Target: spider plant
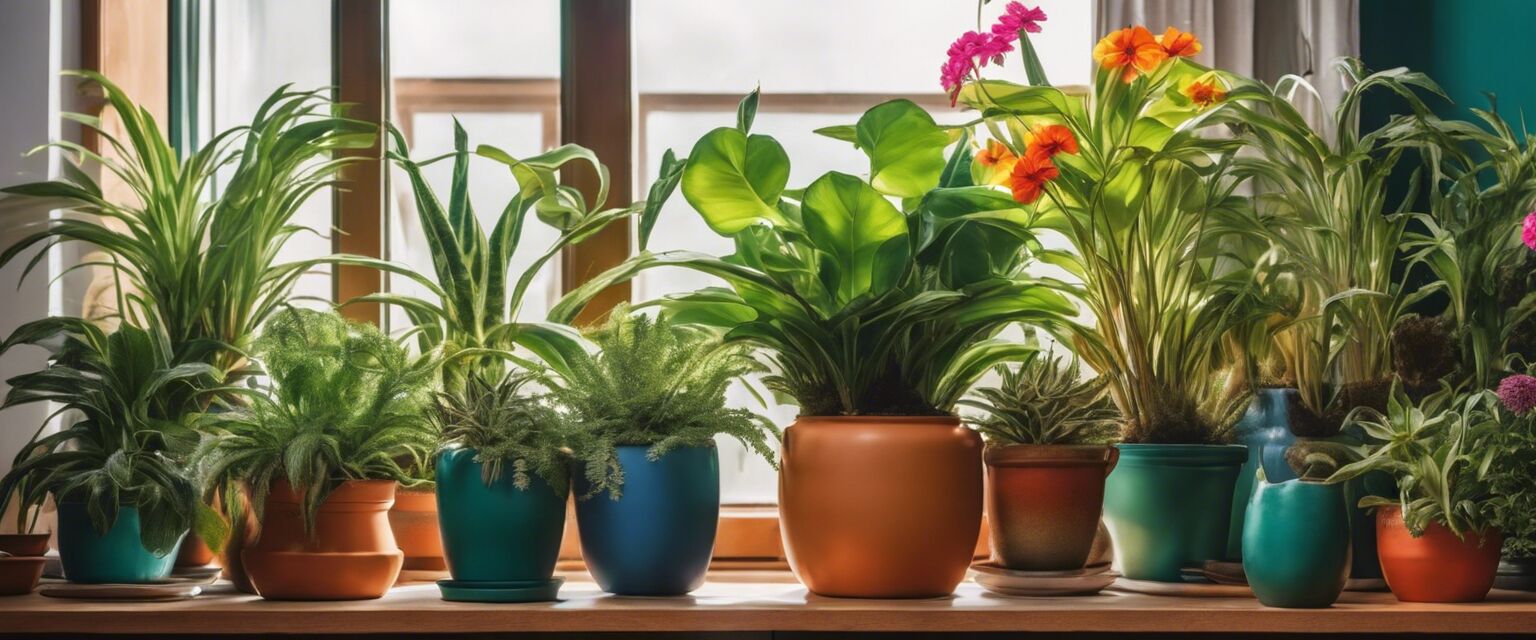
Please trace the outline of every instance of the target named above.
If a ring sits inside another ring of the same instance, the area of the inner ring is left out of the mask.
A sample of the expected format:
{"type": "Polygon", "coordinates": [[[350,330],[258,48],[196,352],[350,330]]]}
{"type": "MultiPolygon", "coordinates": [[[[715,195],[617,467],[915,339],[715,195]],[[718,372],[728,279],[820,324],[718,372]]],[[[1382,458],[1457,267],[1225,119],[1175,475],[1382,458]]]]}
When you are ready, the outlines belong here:
{"type": "Polygon", "coordinates": [[[510,470],[514,487],[527,490],[533,477],[541,478],[559,497],[567,495],[569,484],[567,441],[568,422],[547,397],[533,388],[542,382],[536,374],[525,372],[510,372],[495,380],[488,380],[479,372],[469,374],[460,392],[438,392],[432,415],[442,434],[443,447],[463,447],[474,451],[474,461],[482,466],[482,478],[489,486],[510,470]]]}
{"type": "MultiPolygon", "coordinates": [[[[255,354],[271,382],[263,388],[242,390],[249,403],[206,415],[198,427],[211,434],[192,456],[211,503],[223,505],[228,521],[239,526],[247,521],[240,493],[243,489],[259,526],[266,497],[275,481],[287,480],[301,497],[305,530],[312,530],[315,513],[333,489],[348,480],[396,480],[411,485],[406,469],[420,464],[436,445],[437,435],[426,425],[435,361],[413,356],[371,324],[350,322],[333,313],[289,308],[272,317],[255,343],[255,354]]],[[[209,539],[209,544],[218,549],[223,540],[209,539]]]]}
{"type": "Polygon", "coordinates": [[[971,397],[961,401],[960,405],[980,411],[984,415],[973,423],[990,444],[1075,445],[1105,444],[1113,441],[1118,434],[1120,417],[1113,405],[1103,394],[1108,378],[1081,379],[1079,361],[1074,357],[1069,363],[1052,354],[1037,352],[1026,357],[1015,369],[1001,365],[994,369],[999,379],[997,386],[976,389],[971,397]]]}
{"type": "MultiPolygon", "coordinates": [[[[136,105],[119,87],[95,72],[68,72],[103,90],[107,109],[126,137],[115,136],[96,117],[70,113],[65,118],[81,123],[116,153],[109,157],[67,140],[50,144],[73,154],[75,160],[64,162],[64,179],[9,187],[0,191],[23,202],[40,201],[67,212],[0,252],[0,267],[10,263],[32,248],[44,248],[67,242],[82,242],[102,249],[112,258],[78,265],[70,269],[101,265],[111,268],[126,287],[123,296],[137,308],[152,310],[155,321],[163,324],[175,355],[189,349],[201,351],[205,361],[236,379],[257,328],[286,301],[296,279],[326,258],[279,263],[278,252],[288,239],[308,229],[291,222],[296,211],[315,192],[334,183],[334,176],[349,160],[330,158],[335,150],[368,148],[376,138],[373,125],[337,116],[341,107],[330,102],[323,91],[299,92],[283,87],[272,94],[258,109],[251,123],[222,132],[184,159],[179,157],[147,110],[136,105]],[[84,167],[89,161],[128,187],[132,197],[111,200],[84,167]],[[216,197],[207,196],[221,171],[229,178],[216,197]],[[210,351],[198,345],[211,342],[224,346],[210,351]]],[[[23,270],[24,279],[48,252],[39,250],[23,270]]],[[[147,327],[147,318],[128,318],[128,322],[147,327]]]]}
{"type": "MultiPolygon", "coordinates": [[[[190,416],[182,411],[178,400],[220,382],[223,371],[174,351],[172,341],[158,322],[150,322],[147,329],[125,323],[109,335],[88,321],[72,318],[50,318],[21,325],[0,347],[0,355],[21,344],[53,347],[46,369],[12,378],[3,408],[47,401],[58,405],[19,452],[10,470],[0,481],[0,512],[4,512],[11,500],[19,500],[19,531],[31,530],[26,518],[51,495],[58,501],[85,502],[94,530],[102,536],[115,525],[120,507],[133,506],[139,510],[143,547],[160,556],[171,552],[194,523],[197,491],[180,458],[198,442],[190,416]],[[47,433],[48,422],[59,414],[76,418],[59,432],[47,433]]],[[[153,319],[151,309],[139,316],[153,319]]]]}
{"type": "Polygon", "coordinates": [[[1351,422],[1362,427],[1369,440],[1360,459],[1344,466],[1329,478],[1329,482],[1340,482],[1380,469],[1395,478],[1400,498],[1368,496],[1359,501],[1361,507],[1401,504],[1405,524],[1416,537],[1431,523],[1439,522],[1461,537],[1467,532],[1482,532],[1494,524],[1499,503],[1507,498],[1494,494],[1489,483],[1489,471],[1506,452],[1493,445],[1501,427],[1495,415],[1497,398],[1489,391],[1460,392],[1446,384],[1414,405],[1399,383],[1394,383],[1386,412],[1364,407],[1351,413],[1351,422]]]}
{"type": "Polygon", "coordinates": [[[590,485],[589,497],[608,491],[612,500],[620,499],[625,476],[615,448],[619,446],[647,446],[647,457],[655,461],[677,447],[714,447],[717,434],[733,437],[775,466],[775,453],[769,443],[779,435],[771,420],[745,409],[726,407],[727,386],[744,376],[761,371],[762,367],[741,345],[722,344],[714,334],[662,318],[654,320],[642,315],[630,316],[627,306],[618,307],[603,326],[589,333],[600,351],[573,359],[569,372],[556,384],[552,396],[571,421],[573,447],[590,485]]]}
{"type": "Polygon", "coordinates": [[[715,232],[733,239],[736,252],[723,258],[689,251],[643,252],[570,293],[552,310],[551,318],[569,319],[601,288],[652,268],[679,266],[718,277],[726,284],[653,302],[668,318],[717,330],[727,341],[761,349],[772,363],[772,373],[763,379],[770,389],[800,406],[802,415],[948,415],[971,384],[994,365],[1033,352],[1033,347],[996,338],[1001,329],[1016,323],[1065,323],[1074,308],[1051,284],[1023,274],[1039,220],[990,187],[969,186],[969,146],[910,101],[895,100],[872,107],[853,125],[819,132],[857,145],[870,159],[870,179],[829,171],[802,189],[786,189],[790,162],[781,144],[770,136],[750,133],[758,97],[756,91],[741,101],[736,126],[715,128],[696,143],[689,157],[664,166],[663,177],[679,170],[682,194],[715,232]],[[902,197],[900,209],[887,197],[902,197]],[[946,161],[945,148],[956,146],[946,161]]]}

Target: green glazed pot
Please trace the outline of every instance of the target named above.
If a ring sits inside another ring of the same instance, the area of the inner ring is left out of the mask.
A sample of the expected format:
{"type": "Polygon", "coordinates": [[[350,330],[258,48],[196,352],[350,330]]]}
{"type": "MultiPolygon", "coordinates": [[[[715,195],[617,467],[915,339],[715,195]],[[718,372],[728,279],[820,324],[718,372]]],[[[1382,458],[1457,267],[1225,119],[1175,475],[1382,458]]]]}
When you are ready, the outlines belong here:
{"type": "Polygon", "coordinates": [[[1297,441],[1290,428],[1290,408],[1292,399],[1299,393],[1294,388],[1264,388],[1257,391],[1244,415],[1233,428],[1235,442],[1248,447],[1248,458],[1239,473],[1232,506],[1228,540],[1227,558],[1233,560],[1241,558],[1244,515],[1257,486],[1256,479],[1257,472],[1261,467],[1269,479],[1277,483],[1297,477],[1285,459],[1286,450],[1297,441]]]}
{"type": "Polygon", "coordinates": [[[564,530],[568,490],[557,494],[544,480],[533,474],[526,490],[514,487],[511,467],[507,464],[500,477],[488,486],[482,479],[482,464],[475,462],[475,450],[449,447],[437,455],[436,473],[438,513],[446,564],[456,583],[549,583],[555,567],[564,530]]]}
{"type": "Polygon", "coordinates": [[[1242,550],[1244,572],[1255,595],[1265,606],[1285,608],[1327,608],[1336,601],[1349,576],[1351,565],[1350,513],[1345,504],[1343,485],[1290,480],[1279,483],[1260,482],[1247,508],[1242,550]]]}
{"type": "Polygon", "coordinates": [[[1232,502],[1239,468],[1247,459],[1246,447],[1239,445],[1193,445],[1121,444],[1119,463],[1108,479],[1105,492],[1104,516],[1121,572],[1128,579],[1173,582],[1182,581],[1181,568],[1198,567],[1210,560],[1221,560],[1226,555],[1232,502]]]}
{"type": "Polygon", "coordinates": [[[103,536],[94,531],[85,502],[60,502],[58,512],[58,548],[64,573],[69,581],[79,583],[116,583],[127,584],[155,582],[166,578],[173,568],[181,542],[167,554],[157,556],[142,545],[139,512],[135,506],[120,506],[116,520],[103,536]]]}

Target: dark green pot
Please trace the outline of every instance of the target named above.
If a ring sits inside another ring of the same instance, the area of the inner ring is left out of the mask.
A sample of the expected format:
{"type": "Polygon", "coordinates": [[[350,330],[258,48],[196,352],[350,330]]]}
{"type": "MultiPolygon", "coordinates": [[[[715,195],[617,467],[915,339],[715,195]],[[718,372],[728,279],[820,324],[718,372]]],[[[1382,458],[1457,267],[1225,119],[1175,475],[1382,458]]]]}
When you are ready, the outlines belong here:
{"type": "Polygon", "coordinates": [[[1123,576],[1130,579],[1175,582],[1182,581],[1181,568],[1202,566],[1206,561],[1225,558],[1232,501],[1239,468],[1247,458],[1246,448],[1240,445],[1187,445],[1121,444],[1119,463],[1106,481],[1104,517],[1123,576]]]}
{"type": "Polygon", "coordinates": [[[142,545],[139,511],[133,506],[119,506],[116,520],[103,536],[94,531],[85,502],[60,502],[58,510],[58,548],[64,573],[68,581],[80,583],[147,583],[162,580],[171,573],[181,541],[165,555],[156,555],[142,545]]]}
{"type": "Polygon", "coordinates": [[[1349,507],[1352,554],[1350,577],[1351,582],[1350,589],[1380,591],[1386,588],[1377,550],[1375,511],[1358,507],[1359,500],[1366,496],[1384,496],[1393,497],[1397,495],[1394,480],[1384,472],[1376,471],[1352,479],[1342,484],[1346,503],[1349,507]]]}
{"type": "Polygon", "coordinates": [[[455,582],[529,583],[550,581],[562,541],[569,490],[557,494],[543,479],[533,474],[527,489],[518,489],[513,483],[512,471],[508,464],[498,479],[489,485],[483,481],[481,464],[475,462],[473,449],[449,448],[437,455],[436,472],[438,514],[446,563],[455,582]]]}
{"type": "Polygon", "coordinates": [[[1345,504],[1343,485],[1290,480],[1282,483],[1260,483],[1247,508],[1242,550],[1244,572],[1255,595],[1265,606],[1287,608],[1324,608],[1332,605],[1342,591],[1349,576],[1351,551],[1349,511],[1345,504]]]}
{"type": "MultiPolygon", "coordinates": [[[[658,596],[686,594],[702,585],[712,554],[719,514],[719,477],[716,447],[676,448],[654,461],[647,459],[647,446],[619,446],[616,452],[625,477],[619,500],[606,491],[577,503],[576,512],[583,556],[590,573],[602,590],[615,594],[658,596]]],[[[587,495],[591,490],[582,473],[577,480],[578,495],[587,495]]]]}
{"type": "Polygon", "coordinates": [[[1297,477],[1285,459],[1286,450],[1297,440],[1290,429],[1289,400],[1299,393],[1293,388],[1264,388],[1257,391],[1247,411],[1234,427],[1234,442],[1248,447],[1248,457],[1239,472],[1232,506],[1228,540],[1227,558],[1235,560],[1241,557],[1245,513],[1257,486],[1256,477],[1258,469],[1262,468],[1270,482],[1280,482],[1297,477]]]}

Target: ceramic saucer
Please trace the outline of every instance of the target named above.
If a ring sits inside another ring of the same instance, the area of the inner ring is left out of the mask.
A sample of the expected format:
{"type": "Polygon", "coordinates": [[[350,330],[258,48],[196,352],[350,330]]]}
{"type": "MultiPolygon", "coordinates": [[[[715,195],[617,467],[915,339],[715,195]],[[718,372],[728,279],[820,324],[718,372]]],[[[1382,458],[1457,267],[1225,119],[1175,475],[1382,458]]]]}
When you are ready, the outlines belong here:
{"type": "Polygon", "coordinates": [[[1154,595],[1190,597],[1254,597],[1250,588],[1247,584],[1222,584],[1202,581],[1166,582],[1147,580],[1134,580],[1121,577],[1114,585],[1117,590],[1154,595]]]}
{"type": "Polygon", "coordinates": [[[1008,569],[993,561],[975,563],[971,567],[975,572],[974,580],[985,589],[1000,595],[1026,597],[1072,596],[1095,594],[1116,580],[1118,574],[1111,571],[1108,563],[1073,570],[1057,571],[1020,571],[1008,569]]]}
{"type": "Polygon", "coordinates": [[[555,577],[547,581],[519,582],[488,582],[462,581],[447,579],[437,581],[443,600],[463,602],[493,602],[497,603],[544,602],[557,600],[558,592],[565,579],[561,577],[555,577]]]}
{"type": "Polygon", "coordinates": [[[117,584],[113,583],[95,584],[73,583],[65,581],[45,580],[37,592],[44,596],[60,598],[147,601],[179,600],[193,597],[201,593],[203,588],[212,584],[219,577],[217,568],[211,571],[200,568],[188,572],[175,574],[163,580],[141,584],[117,584]]]}

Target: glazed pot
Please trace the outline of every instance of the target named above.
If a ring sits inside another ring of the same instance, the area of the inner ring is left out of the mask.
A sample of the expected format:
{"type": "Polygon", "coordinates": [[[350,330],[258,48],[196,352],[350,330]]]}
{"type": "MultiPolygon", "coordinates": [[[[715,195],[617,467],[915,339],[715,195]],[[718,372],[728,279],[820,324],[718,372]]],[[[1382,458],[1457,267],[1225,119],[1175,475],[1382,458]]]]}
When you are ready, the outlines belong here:
{"type": "Polygon", "coordinates": [[[284,480],[276,481],[267,497],[260,531],[254,542],[240,551],[244,568],[258,594],[267,599],[296,600],[346,600],[380,598],[397,579],[404,558],[389,527],[388,510],[393,503],[397,484],[386,480],[349,481],[341,483],[326,497],[315,517],[313,535],[303,529],[299,494],[284,480]]]}
{"type": "Polygon", "coordinates": [[[1174,582],[1182,581],[1181,569],[1226,557],[1231,506],[1239,468],[1247,458],[1246,447],[1239,445],[1197,445],[1121,444],[1119,463],[1106,481],[1104,515],[1122,575],[1129,579],[1174,582]]]}
{"type": "Polygon", "coordinates": [[[1327,608],[1337,600],[1348,578],[1350,567],[1349,515],[1341,485],[1293,480],[1277,483],[1260,482],[1247,509],[1242,552],[1244,573],[1255,596],[1266,606],[1285,608],[1327,608]]]}
{"type": "Polygon", "coordinates": [[[878,598],[917,598],[949,595],[966,575],[980,530],[983,501],[982,443],[979,436],[952,417],[802,417],[784,431],[779,488],[781,529],[787,561],[797,577],[812,592],[827,596],[878,598]]]}
{"type": "Polygon", "coordinates": [[[986,470],[986,510],[992,556],[1009,569],[1028,571],[1055,571],[1083,568],[1088,560],[1100,522],[1106,476],[1114,467],[1119,454],[1116,448],[1104,446],[1029,445],[988,446],[983,453],[986,470]]]}
{"type": "Polygon", "coordinates": [[[394,504],[388,512],[389,523],[400,549],[404,554],[403,570],[430,571],[440,572],[446,569],[439,526],[438,502],[434,489],[408,489],[400,486],[396,492],[394,504]]]}
{"type": "Polygon", "coordinates": [[[1255,479],[1258,469],[1262,468],[1270,482],[1281,482],[1297,478],[1285,458],[1286,451],[1296,440],[1290,427],[1290,404],[1299,393],[1295,388],[1262,388],[1256,392],[1245,414],[1234,426],[1235,443],[1248,447],[1247,459],[1239,471],[1232,506],[1229,530],[1227,559],[1240,559],[1243,543],[1244,519],[1247,508],[1257,486],[1255,479]]]}
{"type": "Polygon", "coordinates": [[[1500,589],[1527,591],[1536,591],[1536,557],[1507,557],[1500,561],[1494,587],[1500,589]]]}
{"type": "Polygon", "coordinates": [[[436,473],[438,514],[447,568],[456,581],[485,582],[548,582],[552,577],[563,535],[569,490],[556,494],[542,478],[532,474],[527,489],[514,487],[511,469],[506,469],[496,481],[487,485],[482,478],[482,465],[474,460],[475,450],[455,448],[444,450],[437,455],[436,473]]]}
{"type": "Polygon", "coordinates": [[[116,520],[105,534],[98,534],[93,528],[86,503],[63,501],[58,504],[58,543],[61,565],[68,581],[80,583],[147,583],[164,579],[170,574],[177,556],[177,548],[164,555],[158,555],[145,548],[141,541],[140,517],[137,507],[125,505],[119,507],[116,520]]]}
{"type": "Polygon", "coordinates": [[[1503,539],[1500,531],[1492,529],[1481,532],[1465,532],[1464,538],[1458,538],[1449,528],[1438,522],[1431,522],[1419,537],[1413,537],[1403,521],[1401,507],[1394,505],[1376,508],[1378,550],[1385,580],[1397,599],[1404,602],[1475,602],[1483,600],[1492,587],[1497,571],[1503,539]]]}
{"type": "MultiPolygon", "coordinates": [[[[688,594],[703,584],[713,549],[719,514],[719,471],[716,447],[679,447],[654,461],[647,459],[648,446],[619,446],[617,452],[625,480],[617,500],[606,490],[576,503],[576,517],[582,552],[588,570],[602,590],[619,595],[667,596],[688,594]]],[[[577,474],[577,495],[586,496],[592,491],[583,474],[577,474]]]]}
{"type": "Polygon", "coordinates": [[[195,532],[190,532],[184,540],[179,550],[174,566],[178,568],[190,568],[205,567],[214,561],[216,555],[208,546],[195,532]]]}

